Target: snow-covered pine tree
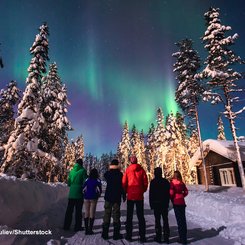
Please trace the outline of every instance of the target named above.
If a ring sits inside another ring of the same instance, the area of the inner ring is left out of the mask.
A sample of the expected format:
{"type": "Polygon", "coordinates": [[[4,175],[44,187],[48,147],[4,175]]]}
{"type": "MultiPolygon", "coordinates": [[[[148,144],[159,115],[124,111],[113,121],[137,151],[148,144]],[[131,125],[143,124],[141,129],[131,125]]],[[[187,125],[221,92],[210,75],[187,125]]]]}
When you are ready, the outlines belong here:
{"type": "Polygon", "coordinates": [[[45,23],[39,27],[40,32],[36,36],[35,40],[29,52],[33,55],[28,70],[28,76],[26,80],[27,86],[24,92],[23,97],[18,107],[18,116],[15,121],[15,126],[13,130],[6,146],[4,158],[4,162],[1,168],[2,171],[10,175],[14,175],[20,178],[23,174],[26,176],[32,177],[36,179],[42,179],[43,168],[40,161],[41,158],[46,158],[52,161],[56,161],[55,157],[42,151],[38,148],[39,134],[41,126],[44,124],[44,119],[40,111],[40,107],[42,100],[40,95],[41,87],[41,80],[43,75],[46,71],[46,62],[48,59],[48,25],[45,23]]]}
{"type": "Polygon", "coordinates": [[[64,141],[67,140],[67,131],[71,129],[70,123],[67,117],[67,106],[69,105],[69,101],[67,99],[67,94],[65,86],[63,85],[59,76],[58,75],[57,67],[56,63],[52,63],[49,67],[49,71],[48,75],[43,78],[42,93],[43,100],[41,106],[42,113],[46,122],[40,133],[40,142],[39,146],[46,152],[50,152],[54,154],[56,158],[60,161],[61,158],[64,151],[64,141]]]}
{"type": "Polygon", "coordinates": [[[111,161],[110,156],[109,154],[105,153],[103,154],[102,154],[100,159],[99,162],[100,166],[98,171],[99,171],[101,179],[102,179],[103,181],[104,177],[105,172],[109,169],[109,165],[111,161]]]}
{"type": "Polygon", "coordinates": [[[189,162],[190,158],[188,154],[188,150],[186,137],[186,126],[184,122],[183,118],[181,114],[177,112],[175,116],[173,113],[168,115],[166,122],[165,131],[165,137],[167,148],[165,158],[165,162],[163,168],[165,170],[167,178],[172,178],[174,170],[179,170],[181,173],[183,178],[186,183],[190,183],[190,177],[189,162]]]}
{"type": "Polygon", "coordinates": [[[163,174],[165,174],[164,171],[165,157],[167,150],[165,139],[165,138],[164,117],[162,109],[159,107],[157,110],[157,124],[156,128],[154,132],[155,146],[155,166],[157,167],[161,167],[163,171],[163,174]]]}
{"type": "Polygon", "coordinates": [[[143,130],[141,130],[140,135],[140,161],[141,161],[140,163],[142,167],[143,167],[147,174],[148,176],[148,170],[146,160],[146,151],[145,142],[145,138],[143,130]]]}
{"type": "Polygon", "coordinates": [[[124,125],[122,135],[120,143],[119,141],[118,150],[118,159],[122,167],[122,170],[125,170],[127,167],[129,163],[129,156],[131,148],[130,147],[130,140],[129,129],[127,121],[126,121],[124,125]]]}
{"type": "Polygon", "coordinates": [[[96,156],[94,156],[90,153],[89,153],[85,155],[84,166],[86,169],[88,174],[90,173],[91,169],[96,168],[97,168],[98,171],[99,163],[99,162],[96,156]]]}
{"type": "Polygon", "coordinates": [[[203,71],[199,75],[199,77],[207,81],[208,88],[205,94],[205,99],[210,100],[212,104],[223,103],[225,111],[222,113],[228,118],[235,147],[236,150],[238,166],[241,178],[243,188],[245,189],[245,176],[237,139],[237,134],[235,124],[235,120],[239,114],[245,110],[245,106],[239,110],[235,110],[234,103],[239,101],[238,92],[244,92],[244,90],[239,88],[238,82],[242,77],[241,73],[233,69],[243,62],[241,57],[235,54],[231,47],[235,42],[238,37],[238,33],[231,36],[227,36],[227,32],[231,30],[231,26],[226,26],[221,24],[219,9],[217,8],[210,8],[209,11],[204,14],[207,28],[203,37],[204,48],[209,52],[205,62],[206,66],[203,71]]]}
{"type": "MultiPolygon", "coordinates": [[[[197,130],[196,129],[192,129],[188,143],[188,155],[189,155],[191,159],[197,150],[199,146],[199,142],[197,130]]],[[[191,176],[190,183],[193,184],[197,184],[197,170],[195,166],[193,169],[190,169],[190,178],[191,176]]]]}
{"type": "Polygon", "coordinates": [[[190,134],[189,140],[188,143],[188,153],[190,157],[191,159],[197,150],[199,146],[199,142],[197,130],[195,129],[193,129],[190,134]]]}
{"type": "Polygon", "coordinates": [[[11,81],[7,86],[7,88],[0,91],[0,167],[1,165],[1,160],[4,154],[4,146],[7,142],[13,129],[14,129],[14,107],[20,99],[20,91],[17,87],[17,83],[15,81],[11,81]]]}
{"type": "Polygon", "coordinates": [[[191,172],[189,167],[190,157],[188,153],[188,144],[187,131],[187,127],[184,121],[184,118],[181,113],[177,112],[176,115],[176,123],[178,127],[178,129],[180,133],[181,138],[180,139],[180,144],[179,146],[181,150],[181,155],[179,160],[181,165],[181,171],[183,178],[184,179],[186,183],[191,183],[191,176],[190,172],[191,172]]]}
{"type": "Polygon", "coordinates": [[[75,142],[75,154],[76,154],[75,156],[76,160],[79,159],[83,159],[84,157],[84,143],[83,136],[81,135],[79,136],[78,136],[75,142]]]}
{"type": "Polygon", "coordinates": [[[176,117],[172,114],[174,113],[170,113],[167,117],[166,119],[165,134],[165,140],[167,148],[167,151],[165,157],[165,161],[163,167],[164,172],[165,176],[167,179],[171,179],[173,176],[174,170],[178,170],[182,173],[180,158],[181,160],[181,155],[182,153],[180,148],[181,142],[181,135],[179,131],[178,126],[176,122],[176,117]]]}
{"type": "Polygon", "coordinates": [[[147,136],[146,149],[146,157],[148,169],[148,173],[149,179],[152,179],[154,176],[155,160],[156,156],[155,139],[155,127],[153,123],[152,123],[150,128],[149,129],[147,136]]]}
{"type": "Polygon", "coordinates": [[[130,142],[131,146],[131,154],[136,156],[139,164],[142,164],[141,153],[141,149],[140,145],[141,145],[140,135],[135,125],[136,124],[133,124],[131,132],[130,142]]]}
{"type": "Polygon", "coordinates": [[[54,155],[60,164],[57,167],[56,162],[51,161],[47,159],[42,162],[44,168],[49,169],[48,182],[53,181],[54,176],[58,175],[61,170],[63,164],[62,162],[62,158],[65,151],[65,146],[64,142],[68,140],[67,131],[71,129],[70,123],[67,117],[67,107],[69,104],[67,97],[66,87],[62,83],[60,78],[58,74],[56,62],[49,65],[49,72],[47,76],[43,77],[42,82],[42,96],[41,111],[43,116],[45,120],[45,123],[41,129],[40,132],[39,148],[43,151],[54,155]]]}
{"type": "MultiPolygon", "coordinates": [[[[200,59],[197,52],[192,48],[193,44],[191,39],[185,39],[175,44],[179,47],[179,51],[171,55],[176,58],[176,62],[173,66],[175,67],[173,71],[177,74],[176,79],[178,81],[178,85],[175,93],[176,101],[181,108],[191,119],[195,119],[196,126],[198,134],[200,150],[202,159],[203,169],[206,170],[204,157],[203,150],[203,146],[201,137],[201,133],[199,123],[198,110],[198,106],[201,96],[203,92],[203,88],[200,84],[195,76],[197,72],[200,67],[200,59]]],[[[207,174],[204,170],[205,182],[206,190],[208,190],[207,174]]]]}
{"type": "Polygon", "coordinates": [[[217,122],[218,128],[218,134],[217,139],[220,140],[226,140],[224,129],[224,127],[221,115],[219,115],[218,120],[218,124],[217,122]]]}
{"type": "Polygon", "coordinates": [[[76,159],[76,149],[75,144],[72,140],[70,143],[68,141],[65,148],[65,153],[64,162],[66,165],[69,172],[73,167],[75,163],[76,159]]]}

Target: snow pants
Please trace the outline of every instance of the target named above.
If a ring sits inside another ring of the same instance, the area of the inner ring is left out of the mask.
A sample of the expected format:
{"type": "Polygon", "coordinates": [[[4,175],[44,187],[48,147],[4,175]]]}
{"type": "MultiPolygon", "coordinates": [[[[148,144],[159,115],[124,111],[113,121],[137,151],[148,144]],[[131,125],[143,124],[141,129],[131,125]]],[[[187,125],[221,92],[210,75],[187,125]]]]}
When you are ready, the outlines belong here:
{"type": "Polygon", "coordinates": [[[106,201],[105,200],[104,208],[105,210],[103,219],[103,223],[108,224],[110,224],[111,215],[113,219],[113,223],[117,223],[120,224],[120,203],[113,203],[106,201]]]}
{"type": "Polygon", "coordinates": [[[126,229],[127,237],[130,238],[132,238],[132,230],[133,226],[132,224],[134,208],[134,205],[136,205],[136,212],[139,223],[139,235],[141,239],[145,238],[146,227],[144,215],[144,201],[142,200],[136,200],[138,201],[131,200],[127,200],[127,212],[126,229]]]}
{"type": "Polygon", "coordinates": [[[75,206],[75,225],[74,230],[77,231],[81,230],[82,214],[83,199],[68,199],[68,205],[66,211],[64,225],[64,229],[68,230],[70,228],[72,220],[72,216],[75,206]]]}
{"type": "Polygon", "coordinates": [[[186,219],[185,210],[186,206],[184,205],[175,205],[173,206],[177,223],[178,227],[178,231],[180,240],[182,243],[186,243],[187,239],[187,228],[186,219]]]}
{"type": "Polygon", "coordinates": [[[158,205],[154,205],[154,209],[155,223],[156,235],[161,237],[162,232],[161,219],[162,217],[163,221],[163,228],[164,240],[168,240],[169,239],[170,231],[168,219],[168,208],[163,208],[161,204],[156,204],[158,205]]]}

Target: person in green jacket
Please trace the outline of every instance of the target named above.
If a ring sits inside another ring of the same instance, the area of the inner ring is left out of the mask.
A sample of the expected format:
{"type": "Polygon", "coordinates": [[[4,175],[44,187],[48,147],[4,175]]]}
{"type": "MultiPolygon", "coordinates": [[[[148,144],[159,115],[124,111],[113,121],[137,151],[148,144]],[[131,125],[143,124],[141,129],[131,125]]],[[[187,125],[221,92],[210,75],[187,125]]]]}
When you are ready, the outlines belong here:
{"type": "Polygon", "coordinates": [[[70,171],[68,179],[68,186],[70,187],[68,199],[68,205],[66,211],[64,225],[64,230],[69,230],[71,225],[72,220],[72,216],[74,208],[74,206],[76,210],[75,217],[75,224],[74,231],[79,231],[83,228],[81,227],[82,223],[82,214],[83,198],[82,187],[84,183],[87,178],[87,174],[85,169],[83,166],[83,161],[82,159],[78,159],[75,164],[72,170],[70,171]]]}

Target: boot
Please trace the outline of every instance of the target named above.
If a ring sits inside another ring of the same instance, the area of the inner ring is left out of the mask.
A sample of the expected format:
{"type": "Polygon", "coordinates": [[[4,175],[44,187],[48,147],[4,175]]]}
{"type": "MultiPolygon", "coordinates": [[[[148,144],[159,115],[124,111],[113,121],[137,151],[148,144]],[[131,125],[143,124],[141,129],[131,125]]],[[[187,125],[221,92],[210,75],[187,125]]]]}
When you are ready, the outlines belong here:
{"type": "Polygon", "coordinates": [[[155,228],[156,235],[154,240],[158,243],[161,243],[161,239],[162,235],[161,228],[157,227],[159,228],[155,228]]]}
{"type": "Polygon", "coordinates": [[[114,223],[113,226],[114,226],[113,239],[114,240],[118,240],[123,238],[123,237],[120,233],[120,227],[121,229],[120,223],[114,223]]]}
{"type": "Polygon", "coordinates": [[[84,218],[85,230],[85,235],[88,235],[89,233],[89,218],[84,218]]]}
{"type": "Polygon", "coordinates": [[[132,241],[132,227],[131,223],[130,226],[127,222],[126,225],[126,234],[125,239],[130,242],[132,241]]]}
{"type": "Polygon", "coordinates": [[[102,228],[102,233],[101,237],[105,240],[108,240],[109,238],[108,234],[109,230],[109,224],[107,223],[103,223],[102,228]]]}
{"type": "Polygon", "coordinates": [[[145,235],[146,231],[145,220],[144,219],[140,222],[139,223],[139,231],[140,239],[140,243],[142,243],[146,242],[146,238],[145,235]]]}
{"type": "Polygon", "coordinates": [[[89,232],[88,230],[89,233],[87,234],[92,235],[94,234],[93,229],[94,222],[94,218],[89,218],[89,232]]]}
{"type": "Polygon", "coordinates": [[[163,244],[164,243],[169,244],[169,237],[168,236],[164,236],[163,244]]]}

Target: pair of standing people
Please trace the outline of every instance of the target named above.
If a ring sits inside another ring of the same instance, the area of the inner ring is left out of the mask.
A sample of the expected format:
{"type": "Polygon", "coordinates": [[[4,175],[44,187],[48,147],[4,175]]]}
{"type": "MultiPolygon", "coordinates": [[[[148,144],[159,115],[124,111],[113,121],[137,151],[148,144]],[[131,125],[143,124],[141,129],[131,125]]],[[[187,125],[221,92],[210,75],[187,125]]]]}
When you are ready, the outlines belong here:
{"type": "Polygon", "coordinates": [[[85,234],[93,234],[93,227],[96,207],[98,198],[101,194],[102,190],[101,180],[100,182],[98,172],[95,168],[91,170],[88,177],[86,171],[83,165],[83,159],[78,159],[75,164],[69,175],[68,180],[68,185],[70,188],[68,199],[68,204],[65,216],[64,225],[64,230],[69,230],[71,225],[73,212],[75,206],[75,224],[74,231],[79,231],[83,230],[82,225],[82,208],[84,202],[85,216],[84,220],[85,224],[85,234]]]}
{"type": "Polygon", "coordinates": [[[123,175],[118,167],[119,162],[115,158],[111,163],[110,170],[106,172],[104,176],[107,183],[107,186],[105,194],[105,211],[103,221],[103,225],[102,238],[108,239],[108,234],[111,216],[112,213],[113,219],[113,224],[114,228],[113,239],[117,240],[123,237],[120,233],[121,222],[120,224],[120,208],[121,200],[126,201],[126,192],[127,194],[127,209],[126,232],[126,239],[130,241],[132,240],[132,231],[133,227],[132,223],[133,217],[134,206],[136,206],[136,211],[139,222],[139,231],[140,241],[144,243],[146,239],[145,236],[146,228],[144,216],[144,208],[143,193],[147,190],[148,184],[148,180],[145,172],[141,165],[137,164],[137,159],[134,155],[130,159],[131,165],[128,167],[123,175]]]}
{"type": "Polygon", "coordinates": [[[155,230],[156,234],[155,239],[156,242],[161,243],[162,241],[162,234],[161,217],[163,221],[163,229],[164,243],[169,243],[170,230],[169,228],[168,215],[169,201],[171,200],[174,209],[175,215],[177,221],[179,237],[179,242],[183,244],[187,244],[187,229],[185,213],[185,208],[186,206],[184,198],[188,195],[188,191],[185,185],[182,180],[182,177],[179,171],[175,171],[173,178],[170,183],[166,178],[162,178],[162,169],[158,166],[154,171],[155,178],[151,181],[149,191],[149,201],[150,207],[154,210],[155,222],[155,230]]]}

